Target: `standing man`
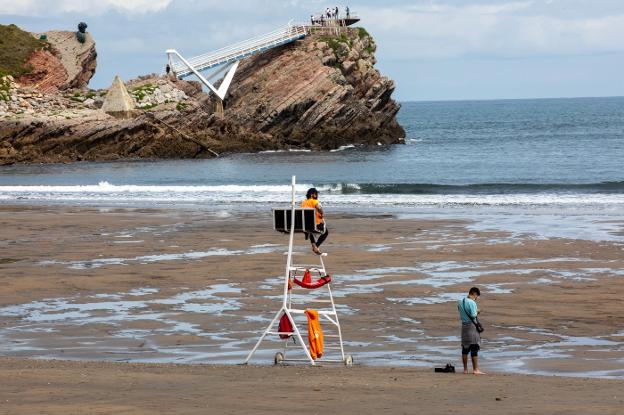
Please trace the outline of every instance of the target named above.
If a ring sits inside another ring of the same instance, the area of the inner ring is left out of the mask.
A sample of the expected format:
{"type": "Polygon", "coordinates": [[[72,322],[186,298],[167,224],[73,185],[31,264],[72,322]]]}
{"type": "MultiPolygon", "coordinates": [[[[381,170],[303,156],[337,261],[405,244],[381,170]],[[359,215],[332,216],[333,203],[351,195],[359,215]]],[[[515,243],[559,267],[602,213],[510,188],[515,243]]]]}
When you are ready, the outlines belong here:
{"type": "Polygon", "coordinates": [[[316,241],[312,233],[306,234],[309,236],[312,246],[312,251],[318,255],[322,254],[318,247],[324,242],[328,235],[328,230],[324,218],[324,211],[318,199],[318,192],[316,188],[310,188],[306,194],[306,199],[301,204],[301,208],[312,208],[316,210],[316,222],[317,228],[323,232],[316,241]]]}
{"type": "Polygon", "coordinates": [[[481,338],[476,326],[477,321],[477,317],[480,312],[478,309],[476,301],[480,294],[480,290],[476,287],[472,287],[469,291],[468,296],[459,300],[457,305],[462,325],[461,330],[462,362],[463,360],[464,374],[468,374],[468,354],[470,353],[472,362],[473,374],[478,375],[486,374],[478,369],[478,353],[480,349],[480,344],[481,338]]]}

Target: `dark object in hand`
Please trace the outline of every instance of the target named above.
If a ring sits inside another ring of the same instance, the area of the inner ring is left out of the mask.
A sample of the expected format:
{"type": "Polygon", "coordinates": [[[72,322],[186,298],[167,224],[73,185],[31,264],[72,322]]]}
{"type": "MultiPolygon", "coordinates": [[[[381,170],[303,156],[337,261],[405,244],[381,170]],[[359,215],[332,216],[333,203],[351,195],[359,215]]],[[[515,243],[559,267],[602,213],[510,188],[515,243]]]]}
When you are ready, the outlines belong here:
{"type": "Polygon", "coordinates": [[[476,329],[478,333],[481,333],[485,330],[484,329],[482,325],[478,320],[479,319],[475,319],[474,322],[476,329]]]}

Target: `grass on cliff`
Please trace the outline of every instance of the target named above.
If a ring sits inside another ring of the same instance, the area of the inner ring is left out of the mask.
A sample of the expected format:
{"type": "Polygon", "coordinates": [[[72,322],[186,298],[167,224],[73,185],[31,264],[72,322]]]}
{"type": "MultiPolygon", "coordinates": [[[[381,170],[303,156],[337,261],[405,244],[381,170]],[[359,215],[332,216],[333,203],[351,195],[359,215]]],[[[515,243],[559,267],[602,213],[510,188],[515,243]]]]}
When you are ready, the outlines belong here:
{"type": "Polygon", "coordinates": [[[144,99],[146,95],[150,95],[154,93],[154,91],[158,88],[157,86],[150,83],[147,83],[143,85],[135,88],[134,88],[131,93],[136,100],[140,102],[144,99]]]}
{"type": "Polygon", "coordinates": [[[369,54],[373,54],[375,52],[374,41],[372,37],[367,31],[366,29],[362,27],[358,27],[357,30],[359,39],[362,40],[368,38],[369,44],[365,49],[369,54]]]}
{"type": "Polygon", "coordinates": [[[367,37],[371,37],[371,36],[364,27],[357,27],[358,34],[358,38],[363,39],[367,37]]]}
{"type": "Polygon", "coordinates": [[[10,75],[17,77],[30,72],[32,68],[25,64],[35,50],[48,47],[48,43],[37,39],[29,33],[22,30],[14,24],[9,25],[0,25],[0,76],[10,75]]]}
{"type": "Polygon", "coordinates": [[[1,74],[0,75],[0,101],[5,101],[5,102],[10,100],[10,92],[11,82],[7,79],[3,78],[1,74]]]}
{"type": "Polygon", "coordinates": [[[342,33],[339,36],[335,35],[325,35],[320,38],[322,41],[326,42],[329,47],[333,50],[334,54],[338,57],[344,57],[348,52],[352,46],[352,41],[346,34],[342,33]]]}

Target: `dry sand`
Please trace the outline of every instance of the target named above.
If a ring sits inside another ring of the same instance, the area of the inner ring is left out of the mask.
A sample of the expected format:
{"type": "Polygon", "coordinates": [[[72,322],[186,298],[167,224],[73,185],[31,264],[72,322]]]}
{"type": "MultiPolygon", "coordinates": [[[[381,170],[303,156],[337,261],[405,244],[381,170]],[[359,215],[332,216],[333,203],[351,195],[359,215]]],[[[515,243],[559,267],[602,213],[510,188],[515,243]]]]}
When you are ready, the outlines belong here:
{"type": "MultiPolygon", "coordinates": [[[[557,239],[540,239],[530,235],[475,231],[463,220],[398,220],[391,215],[331,217],[327,265],[332,274],[347,350],[360,365],[350,368],[204,366],[199,363],[239,363],[279,306],[280,275],[283,271],[286,238],[271,231],[269,214],[232,216],[216,211],[0,207],[0,353],[10,357],[0,360],[0,413],[261,413],[287,410],[310,413],[449,413],[472,410],[484,413],[621,413],[624,370],[624,306],[621,279],[624,262],[620,243],[557,239]],[[483,288],[480,306],[486,330],[481,361],[484,369],[493,374],[483,377],[431,373],[433,367],[452,361],[459,370],[457,313],[452,299],[474,285],[483,288]],[[578,376],[602,376],[616,379],[522,376],[516,372],[578,376]],[[31,358],[82,359],[99,362],[39,361],[31,358]],[[161,364],[179,361],[187,365],[161,364]]],[[[269,364],[280,343],[266,342],[253,363],[269,364]]],[[[315,260],[302,240],[296,260],[315,260]]]]}
{"type": "Polygon", "coordinates": [[[459,374],[435,374],[428,371],[404,368],[372,367],[330,368],[323,367],[223,366],[145,364],[91,362],[43,361],[0,359],[0,413],[15,414],[243,414],[269,414],[292,413],[315,414],[447,414],[472,412],[483,414],[621,414],[624,398],[621,381],[513,375],[476,376],[459,374]]]}

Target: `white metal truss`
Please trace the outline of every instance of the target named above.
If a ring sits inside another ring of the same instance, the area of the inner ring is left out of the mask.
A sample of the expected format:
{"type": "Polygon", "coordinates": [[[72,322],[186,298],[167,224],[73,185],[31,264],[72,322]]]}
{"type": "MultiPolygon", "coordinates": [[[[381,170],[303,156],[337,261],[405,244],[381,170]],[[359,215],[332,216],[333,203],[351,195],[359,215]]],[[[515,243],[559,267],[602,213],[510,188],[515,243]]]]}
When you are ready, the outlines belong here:
{"type": "MultiPolygon", "coordinates": [[[[341,329],[331,289],[331,282],[324,285],[316,290],[316,296],[292,294],[296,286],[292,285],[292,289],[288,289],[291,278],[300,277],[307,271],[316,274],[320,277],[327,275],[323,259],[324,254],[319,257],[319,265],[293,264],[293,251],[295,226],[291,226],[289,238],[289,244],[283,289],[282,305],[242,364],[247,364],[267,335],[289,335],[294,336],[296,346],[302,348],[305,354],[306,359],[288,358],[286,353],[291,337],[285,339],[283,352],[278,352],[275,356],[275,363],[292,362],[308,362],[312,365],[316,365],[316,361],[312,357],[302,336],[294,316],[298,314],[305,314],[306,309],[296,307],[303,304],[318,303],[325,303],[331,306],[324,309],[318,309],[319,320],[322,318],[331,323],[336,329],[336,334],[323,334],[326,339],[338,339],[338,346],[324,346],[324,350],[339,350],[341,358],[321,358],[323,363],[343,363],[350,366],[353,362],[351,355],[345,355],[341,329]],[[275,326],[283,314],[288,316],[293,328],[293,333],[280,332],[275,326]],[[326,290],[327,298],[324,299],[318,294],[326,290]]],[[[295,176],[292,176],[291,224],[295,224],[295,176]]],[[[324,343],[333,343],[329,341],[324,343]]]]}
{"type": "Polygon", "coordinates": [[[194,74],[213,92],[222,100],[224,99],[240,60],[246,57],[298,40],[304,38],[307,32],[306,27],[302,25],[289,25],[279,29],[217,50],[212,52],[191,58],[187,60],[175,49],[167,49],[169,67],[175,76],[181,79],[194,74]],[[207,79],[199,73],[219,66],[224,66],[228,69],[220,69],[217,73],[228,70],[218,89],[207,79]]]}

